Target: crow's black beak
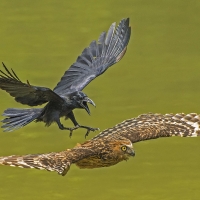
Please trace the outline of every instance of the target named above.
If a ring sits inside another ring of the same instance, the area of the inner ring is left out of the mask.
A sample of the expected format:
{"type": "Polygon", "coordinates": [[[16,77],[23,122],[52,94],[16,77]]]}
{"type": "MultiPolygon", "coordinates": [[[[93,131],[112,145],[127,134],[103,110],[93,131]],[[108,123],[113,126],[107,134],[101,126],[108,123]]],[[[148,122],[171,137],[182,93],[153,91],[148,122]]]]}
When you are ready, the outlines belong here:
{"type": "Polygon", "coordinates": [[[88,106],[87,103],[89,103],[93,105],[95,107],[97,106],[95,104],[90,98],[86,97],[80,102],[80,103],[82,107],[86,110],[89,115],[90,115],[90,111],[88,106]]]}

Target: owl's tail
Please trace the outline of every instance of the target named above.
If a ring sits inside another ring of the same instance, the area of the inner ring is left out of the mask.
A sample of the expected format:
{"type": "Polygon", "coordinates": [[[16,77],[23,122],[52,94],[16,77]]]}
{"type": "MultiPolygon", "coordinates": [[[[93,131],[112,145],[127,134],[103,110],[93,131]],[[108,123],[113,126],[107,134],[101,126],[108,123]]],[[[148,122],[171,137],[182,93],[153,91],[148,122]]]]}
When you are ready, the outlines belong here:
{"type": "Polygon", "coordinates": [[[5,124],[1,127],[4,128],[5,133],[6,132],[10,132],[25,126],[36,119],[41,114],[42,110],[42,108],[24,109],[8,108],[7,111],[6,109],[2,115],[6,117],[6,118],[1,121],[2,122],[5,124]]]}

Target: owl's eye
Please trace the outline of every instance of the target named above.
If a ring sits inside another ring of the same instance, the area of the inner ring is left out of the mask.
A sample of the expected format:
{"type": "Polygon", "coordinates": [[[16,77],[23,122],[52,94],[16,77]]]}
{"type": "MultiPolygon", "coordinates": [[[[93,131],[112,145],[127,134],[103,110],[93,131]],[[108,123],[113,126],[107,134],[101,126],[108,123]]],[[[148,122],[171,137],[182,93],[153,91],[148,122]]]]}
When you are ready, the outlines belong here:
{"type": "Polygon", "coordinates": [[[121,149],[121,150],[125,152],[127,149],[127,147],[126,146],[122,146],[121,149]]]}

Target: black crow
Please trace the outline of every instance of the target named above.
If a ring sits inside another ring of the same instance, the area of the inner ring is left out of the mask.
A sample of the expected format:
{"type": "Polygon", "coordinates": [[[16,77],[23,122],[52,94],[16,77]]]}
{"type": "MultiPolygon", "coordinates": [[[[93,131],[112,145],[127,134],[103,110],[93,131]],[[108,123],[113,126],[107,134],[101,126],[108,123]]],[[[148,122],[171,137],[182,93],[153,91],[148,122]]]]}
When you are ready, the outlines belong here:
{"type": "Polygon", "coordinates": [[[90,113],[87,103],[89,103],[95,106],[94,102],[85,94],[82,91],[93,79],[102,74],[111,66],[120,60],[125,54],[131,33],[131,29],[129,25],[129,18],[125,19],[122,19],[117,27],[115,22],[111,25],[107,33],[105,32],[101,33],[98,42],[92,41],[89,47],[85,48],[82,53],[77,59],[75,63],[71,65],[69,69],[65,72],[57,86],[52,90],[48,88],[44,87],[32,86],[29,82],[25,83],[21,82],[17,75],[12,69],[10,70],[3,64],[5,71],[0,70],[0,88],[7,91],[19,103],[31,106],[36,106],[47,103],[44,108],[37,108],[23,109],[9,108],[2,113],[6,118],[1,121],[5,124],[1,127],[8,132],[18,129],[26,125],[35,120],[36,122],[43,121],[48,126],[50,126],[52,122],[56,122],[61,130],[69,130],[71,136],[74,129],[83,128],[87,129],[86,136],[91,132],[99,129],[81,125],[77,122],[73,113],[73,109],[77,108],[81,108],[86,110],[89,115],[90,113]],[[65,117],[65,119],[70,119],[73,123],[75,127],[69,128],[63,126],[60,121],[60,117],[65,117]]]}

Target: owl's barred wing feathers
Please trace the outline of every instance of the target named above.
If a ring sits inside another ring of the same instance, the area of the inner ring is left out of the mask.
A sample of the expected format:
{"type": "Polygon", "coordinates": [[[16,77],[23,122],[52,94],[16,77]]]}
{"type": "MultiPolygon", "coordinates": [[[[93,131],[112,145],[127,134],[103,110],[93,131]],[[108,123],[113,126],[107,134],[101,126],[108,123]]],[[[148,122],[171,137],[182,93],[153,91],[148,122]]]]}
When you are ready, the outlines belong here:
{"type": "Polygon", "coordinates": [[[32,154],[21,156],[14,155],[5,157],[0,157],[0,164],[3,165],[8,165],[13,167],[28,168],[33,168],[43,170],[51,171],[55,171],[59,174],[64,176],[68,171],[70,169],[70,165],[77,162],[81,159],[83,159],[87,156],[93,155],[93,154],[92,150],[88,149],[80,148],[75,148],[71,149],[68,149],[64,151],[58,153],[54,152],[43,154],[32,154]]]}
{"type": "Polygon", "coordinates": [[[200,135],[200,115],[194,113],[186,114],[182,113],[172,114],[164,114],[166,115],[149,113],[150,114],[142,114],[136,118],[128,119],[118,124],[111,128],[105,130],[93,138],[93,140],[97,140],[104,137],[104,140],[112,135],[120,135],[128,139],[133,143],[145,140],[153,139],[161,137],[179,136],[184,137],[194,137],[200,135]]]}
{"type": "Polygon", "coordinates": [[[48,154],[36,154],[21,156],[14,155],[0,158],[0,164],[4,165],[8,165],[13,167],[28,168],[33,168],[42,170],[44,169],[48,171],[56,171],[59,173],[57,174],[62,174],[69,170],[71,162],[66,162],[66,163],[62,160],[62,156],[61,152],[60,154],[56,156],[56,153],[50,153],[48,154]]]}
{"type": "Polygon", "coordinates": [[[162,115],[149,113],[141,115],[139,117],[126,120],[116,125],[112,128],[105,130],[92,139],[87,141],[82,144],[79,144],[75,147],[61,152],[55,153],[55,152],[43,154],[33,154],[21,156],[14,156],[0,157],[0,164],[3,165],[15,166],[23,168],[27,168],[44,169],[50,171],[55,171],[64,176],[70,168],[70,164],[75,164],[81,168],[89,168],[108,167],[114,165],[135,155],[133,150],[132,143],[138,142],[144,140],[153,139],[161,137],[179,136],[184,137],[195,137],[200,135],[200,115],[193,113],[187,114],[180,113],[175,115],[171,114],[162,115]]]}

